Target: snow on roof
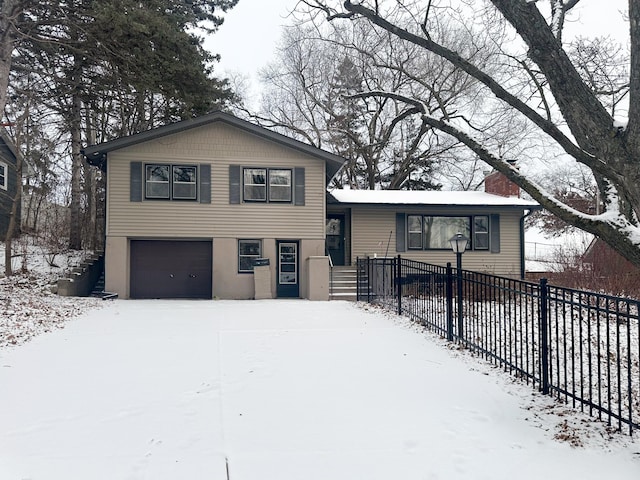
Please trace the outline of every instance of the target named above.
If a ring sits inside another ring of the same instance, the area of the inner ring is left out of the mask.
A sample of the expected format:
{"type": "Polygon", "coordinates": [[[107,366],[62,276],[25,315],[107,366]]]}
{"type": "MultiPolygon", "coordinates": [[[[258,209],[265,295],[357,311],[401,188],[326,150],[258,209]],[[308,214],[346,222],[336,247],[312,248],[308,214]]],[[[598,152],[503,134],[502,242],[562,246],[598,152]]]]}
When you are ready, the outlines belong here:
{"type": "Polygon", "coordinates": [[[339,203],[362,204],[388,204],[411,205],[443,205],[466,206],[514,206],[526,208],[541,208],[537,202],[513,197],[505,197],[478,191],[416,191],[394,190],[364,190],[334,189],[329,192],[339,203]]]}

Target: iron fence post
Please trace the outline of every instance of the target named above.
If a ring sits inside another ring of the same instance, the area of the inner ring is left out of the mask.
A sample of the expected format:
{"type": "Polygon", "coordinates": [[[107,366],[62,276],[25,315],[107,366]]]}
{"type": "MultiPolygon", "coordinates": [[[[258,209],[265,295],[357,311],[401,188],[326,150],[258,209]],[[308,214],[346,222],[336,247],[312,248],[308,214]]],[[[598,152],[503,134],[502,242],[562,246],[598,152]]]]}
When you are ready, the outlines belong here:
{"type": "Polygon", "coordinates": [[[373,278],[372,275],[371,262],[369,257],[366,258],[367,280],[367,302],[371,304],[371,294],[373,278]]]}
{"type": "Polygon", "coordinates": [[[361,300],[361,265],[360,258],[356,258],[356,300],[359,301],[361,300]]]}
{"type": "Polygon", "coordinates": [[[402,290],[401,275],[402,277],[401,268],[401,257],[402,256],[398,255],[395,264],[395,283],[397,290],[397,314],[400,315],[402,314],[402,290]]]}
{"type": "Polygon", "coordinates": [[[546,278],[542,278],[540,281],[540,329],[541,333],[540,338],[541,345],[540,346],[542,394],[549,395],[549,350],[548,327],[548,287],[546,278]]]}
{"type": "Polygon", "coordinates": [[[446,307],[447,329],[447,341],[453,341],[453,283],[452,266],[449,261],[446,266],[446,307]]]}
{"type": "Polygon", "coordinates": [[[462,254],[457,252],[457,304],[458,336],[459,340],[464,340],[463,310],[463,294],[462,261],[461,263],[462,254]]]}

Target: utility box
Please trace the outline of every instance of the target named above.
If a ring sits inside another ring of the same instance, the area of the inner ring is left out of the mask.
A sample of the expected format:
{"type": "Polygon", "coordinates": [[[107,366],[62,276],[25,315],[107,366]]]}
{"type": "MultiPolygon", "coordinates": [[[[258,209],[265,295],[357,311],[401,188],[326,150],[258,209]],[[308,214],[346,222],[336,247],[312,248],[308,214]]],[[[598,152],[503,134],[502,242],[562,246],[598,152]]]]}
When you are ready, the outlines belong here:
{"type": "Polygon", "coordinates": [[[255,287],[254,299],[258,300],[263,299],[273,299],[272,290],[272,278],[269,259],[265,258],[261,258],[254,261],[254,289],[255,287]]]}

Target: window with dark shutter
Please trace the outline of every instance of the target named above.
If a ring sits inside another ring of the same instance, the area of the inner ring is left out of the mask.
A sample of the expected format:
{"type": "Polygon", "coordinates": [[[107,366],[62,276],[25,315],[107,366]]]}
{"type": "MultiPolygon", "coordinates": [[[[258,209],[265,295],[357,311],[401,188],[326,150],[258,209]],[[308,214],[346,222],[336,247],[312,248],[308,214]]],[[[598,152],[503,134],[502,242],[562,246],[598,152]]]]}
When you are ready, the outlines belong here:
{"type": "Polygon", "coordinates": [[[405,252],[406,250],[406,215],[403,213],[396,213],[396,252],[405,252]]]}
{"type": "Polygon", "coordinates": [[[130,162],[130,202],[142,202],[143,178],[143,167],[142,162],[130,162]]]}
{"type": "Polygon", "coordinates": [[[305,168],[300,167],[294,169],[294,175],[295,193],[294,197],[295,199],[294,204],[298,206],[305,206],[305,168]]]}
{"type": "Polygon", "coordinates": [[[229,204],[239,204],[241,201],[241,169],[239,165],[229,165],[229,204]]]}
{"type": "Polygon", "coordinates": [[[497,214],[491,214],[490,217],[490,253],[500,253],[500,216],[497,214]]]}
{"type": "Polygon", "coordinates": [[[211,164],[199,164],[199,183],[200,199],[200,203],[207,204],[211,203],[211,164]]]}

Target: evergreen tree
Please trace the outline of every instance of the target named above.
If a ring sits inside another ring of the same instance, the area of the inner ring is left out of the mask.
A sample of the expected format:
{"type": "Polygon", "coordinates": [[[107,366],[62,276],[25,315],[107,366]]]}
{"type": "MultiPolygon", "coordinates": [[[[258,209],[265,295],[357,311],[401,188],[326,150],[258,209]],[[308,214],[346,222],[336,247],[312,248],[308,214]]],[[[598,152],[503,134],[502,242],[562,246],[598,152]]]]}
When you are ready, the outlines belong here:
{"type": "Polygon", "coordinates": [[[225,104],[233,97],[225,81],[213,77],[213,64],[218,58],[203,50],[203,39],[198,33],[214,33],[222,22],[219,12],[225,12],[236,4],[237,0],[192,1],[168,0],[150,0],[143,2],[131,0],[59,0],[46,2],[27,1],[16,25],[17,37],[12,69],[18,86],[20,76],[37,74],[43,78],[42,105],[60,119],[58,129],[61,135],[68,133],[70,138],[71,171],[70,230],[69,246],[74,249],[81,248],[81,213],[84,195],[82,186],[89,178],[87,165],[83,165],[81,146],[88,141],[106,141],[116,136],[134,133],[166,123],[198,115],[225,104]]]}

